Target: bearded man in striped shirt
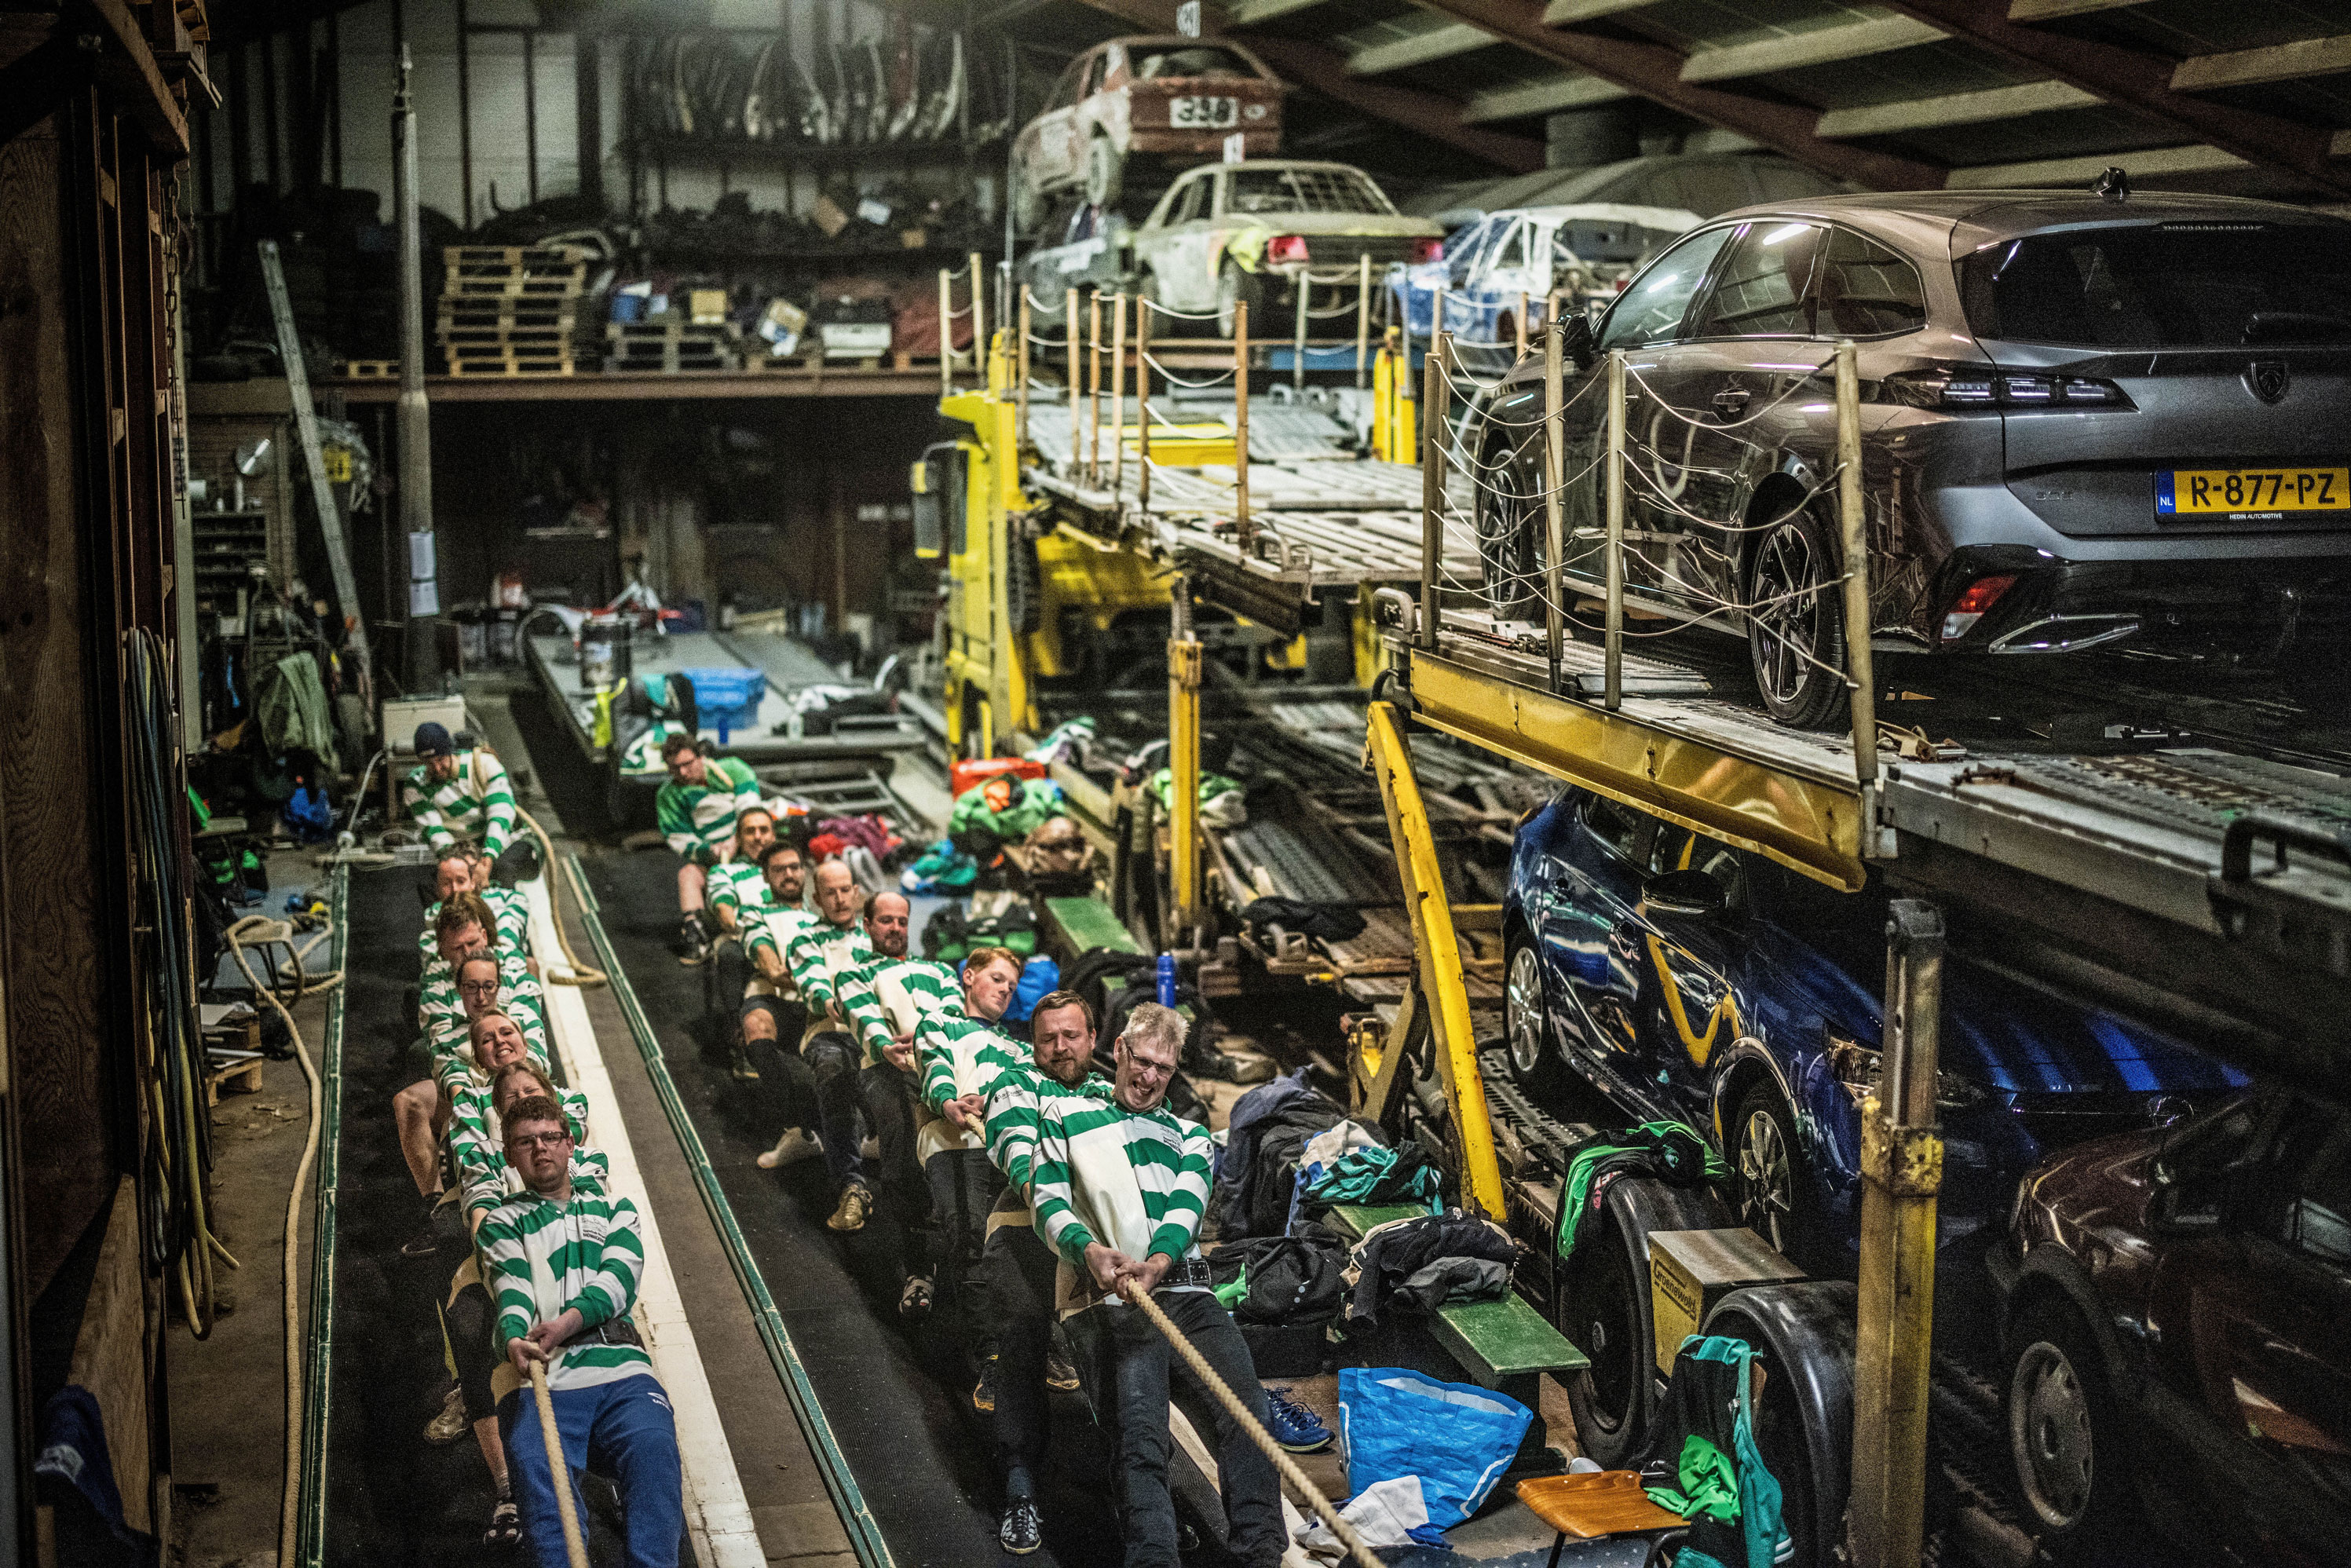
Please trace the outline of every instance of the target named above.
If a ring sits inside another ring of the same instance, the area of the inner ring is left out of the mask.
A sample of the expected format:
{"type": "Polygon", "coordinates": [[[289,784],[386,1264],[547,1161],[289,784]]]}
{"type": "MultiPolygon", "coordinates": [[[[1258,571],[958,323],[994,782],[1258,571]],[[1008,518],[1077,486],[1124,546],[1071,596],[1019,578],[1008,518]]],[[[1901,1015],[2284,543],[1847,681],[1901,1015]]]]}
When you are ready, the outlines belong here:
{"type": "Polygon", "coordinates": [[[536,850],[528,838],[516,838],[516,802],[508,775],[495,753],[477,744],[461,752],[444,726],[429,721],[417,727],[413,744],[422,762],[403,778],[401,792],[404,810],[436,850],[465,837],[474,839],[495,863],[495,880],[506,886],[538,873],[536,850]]]}
{"type": "MultiPolygon", "coordinates": [[[[1186,1039],[1186,1022],[1170,1008],[1145,1002],[1135,1007],[1114,1047],[1115,1072],[1109,1103],[1067,1092],[1040,1099],[1031,1175],[1037,1229],[1060,1255],[1059,1309],[1077,1347],[1098,1416],[1114,1414],[1125,1568],[1178,1568],[1177,1529],[1167,1485],[1170,1372],[1197,1382],[1165,1338],[1124,1299],[1146,1291],[1262,1427],[1268,1407],[1247,1346],[1231,1317],[1212,1293],[1213,1281],[1196,1240],[1209,1186],[1211,1141],[1206,1127],[1176,1118],[1163,1104],[1186,1039]]],[[[1275,1469],[1233,1416],[1213,1399],[1217,1460],[1232,1552],[1248,1568],[1277,1568],[1287,1542],[1275,1469]]]]}
{"type": "Polygon", "coordinates": [[[499,1401],[499,1418],[526,1537],[539,1568],[561,1568],[567,1560],[554,1486],[569,1486],[583,1527],[590,1515],[570,1470],[588,1468],[591,1456],[609,1469],[619,1491],[629,1568],[677,1568],[684,1525],[680,1461],[672,1407],[629,1316],[644,1261],[637,1212],[630,1201],[574,1187],[570,1173],[575,1135],[560,1106],[551,1099],[532,1096],[507,1108],[503,1129],[507,1160],[528,1189],[498,1206],[476,1232],[499,1311],[496,1333],[516,1382],[499,1401]],[[532,1362],[544,1362],[567,1471],[559,1480],[552,1473],[531,1395],[522,1387],[532,1362]]]}

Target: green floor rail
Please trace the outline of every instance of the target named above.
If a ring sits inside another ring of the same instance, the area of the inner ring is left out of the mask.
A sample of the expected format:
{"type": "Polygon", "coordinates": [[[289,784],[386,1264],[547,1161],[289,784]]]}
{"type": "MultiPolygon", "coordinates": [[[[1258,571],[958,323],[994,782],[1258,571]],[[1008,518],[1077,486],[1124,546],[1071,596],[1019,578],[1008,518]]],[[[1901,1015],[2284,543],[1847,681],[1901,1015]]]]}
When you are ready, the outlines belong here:
{"type": "MultiPolygon", "coordinates": [[[[312,1281],[308,1329],[308,1365],[304,1390],[302,1459],[298,1511],[298,1560],[303,1568],[324,1568],[326,1525],[328,1423],[330,1398],[331,1329],[336,1278],[335,1259],[344,1033],[348,985],[339,985],[329,994],[327,1024],[319,1067],[323,1113],[310,1262],[312,1281]]],[[[331,929],[329,972],[343,973],[347,967],[349,865],[339,862],[332,873],[329,908],[331,929]]]]}
{"type": "Polygon", "coordinates": [[[820,1469],[862,1568],[893,1568],[889,1548],[850,1468],[710,1161],[707,1151],[670,1073],[662,1047],[622,967],[601,919],[601,907],[577,854],[565,857],[580,917],[615,1000],[636,1041],[648,1073],[729,1259],[767,1351],[820,1469]]]}

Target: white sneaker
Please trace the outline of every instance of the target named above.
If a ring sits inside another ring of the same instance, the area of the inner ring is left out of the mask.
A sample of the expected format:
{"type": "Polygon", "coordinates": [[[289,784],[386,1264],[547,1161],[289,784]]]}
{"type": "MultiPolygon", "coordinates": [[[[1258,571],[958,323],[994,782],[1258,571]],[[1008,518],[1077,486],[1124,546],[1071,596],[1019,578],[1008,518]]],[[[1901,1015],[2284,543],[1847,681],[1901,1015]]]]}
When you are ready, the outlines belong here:
{"type": "Polygon", "coordinates": [[[865,1160],[878,1159],[880,1155],[880,1148],[878,1138],[869,1134],[860,1145],[860,1158],[865,1160]]]}
{"type": "Polygon", "coordinates": [[[804,1128],[788,1128],[773,1148],[758,1155],[756,1163],[762,1170],[771,1170],[819,1155],[823,1152],[821,1143],[804,1128]]]}

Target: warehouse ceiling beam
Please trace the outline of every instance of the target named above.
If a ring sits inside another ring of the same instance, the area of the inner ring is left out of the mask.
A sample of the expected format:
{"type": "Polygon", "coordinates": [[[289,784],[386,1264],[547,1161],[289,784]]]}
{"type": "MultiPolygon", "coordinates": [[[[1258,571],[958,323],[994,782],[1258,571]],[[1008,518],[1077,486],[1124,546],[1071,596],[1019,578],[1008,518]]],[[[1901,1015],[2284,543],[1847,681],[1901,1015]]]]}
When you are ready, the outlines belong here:
{"type": "Polygon", "coordinates": [[[1697,49],[1687,57],[1680,75],[1683,81],[1698,82],[1737,79],[1876,55],[1942,41],[1945,36],[1940,28],[1906,16],[1886,16],[1846,25],[1800,31],[1742,43],[1697,49]]]}
{"type": "Polygon", "coordinates": [[[1846,139],[2000,121],[2028,115],[2093,106],[2101,102],[2096,95],[2063,82],[2050,80],[1931,98],[1903,100],[1823,112],[1815,131],[1823,137],[1846,139]]]}
{"type": "Polygon", "coordinates": [[[1227,8],[1226,18],[1228,26],[1238,28],[1251,26],[1324,4],[1328,0],[1238,0],[1227,8]]]}
{"type": "Polygon", "coordinates": [[[1473,124],[1460,103],[1402,84],[1349,75],[1345,57],[1311,41],[1256,35],[1248,40],[1249,47],[1287,80],[1311,89],[1362,114],[1424,136],[1514,173],[1531,172],[1545,166],[1542,142],[1473,124]]]}
{"type": "Polygon", "coordinates": [[[1822,138],[1817,132],[1818,110],[1683,79],[1684,55],[1654,41],[1546,27],[1538,0],[1421,0],[1426,7],[1482,27],[1527,53],[1609,82],[1718,127],[1740,134],[1825,173],[1880,190],[1939,188],[1946,172],[1940,165],[1822,138]]]}
{"type": "Polygon", "coordinates": [[[1474,94],[1462,110],[1462,119],[1473,124],[1554,113],[1616,102],[1631,96],[1625,88],[1587,75],[1565,75],[1514,87],[1489,89],[1474,94]]]}
{"type": "Polygon", "coordinates": [[[1952,170],[1949,184],[1953,189],[2037,188],[2087,185],[2109,166],[2121,167],[2136,179],[2241,171],[2250,166],[2244,159],[2209,145],[2182,147],[2099,153],[2014,162],[1970,166],[1952,170]]]}
{"type": "Polygon", "coordinates": [[[2351,72],[2351,35],[2297,40],[2283,44],[2186,58],[2175,68],[2170,85],[2175,91],[2189,92],[2261,84],[2351,72]]]}
{"type": "Polygon", "coordinates": [[[1355,50],[1346,57],[1348,74],[1362,77],[1374,76],[1434,62],[1482,48],[1498,42],[1492,35],[1475,26],[1458,23],[1447,23],[1355,50]]]}
{"type": "MultiPolygon", "coordinates": [[[[1248,46],[1280,76],[1371,118],[1388,122],[1485,161],[1510,172],[1530,172],[1543,166],[1543,145],[1532,140],[1468,124],[1459,103],[1416,89],[1349,75],[1345,56],[1314,41],[1265,35],[1250,37],[1248,46]]],[[[1086,5],[1158,35],[1176,32],[1176,0],[1082,0],[1086,5]]],[[[1209,31],[1217,30],[1217,15],[1211,10],[1205,18],[1209,31]]]]}
{"type": "Polygon", "coordinates": [[[2010,21],[2021,23],[2038,23],[2135,6],[2147,3],[2147,0],[2011,0],[2008,14],[2010,21]]]}
{"type": "Polygon", "coordinates": [[[1654,5],[1659,0],[1551,0],[1542,16],[1545,26],[1568,26],[1654,5]]]}
{"type": "Polygon", "coordinates": [[[2010,0],[1886,0],[1893,10],[1971,41],[2011,61],[2095,94],[2106,102],[2164,122],[2203,142],[2265,168],[2294,175],[2328,191],[2351,194],[2351,172],[2334,161],[2331,131],[2175,89],[2172,80],[2178,61],[2118,43],[2045,30],[2014,22],[2010,18],[2010,0]]]}

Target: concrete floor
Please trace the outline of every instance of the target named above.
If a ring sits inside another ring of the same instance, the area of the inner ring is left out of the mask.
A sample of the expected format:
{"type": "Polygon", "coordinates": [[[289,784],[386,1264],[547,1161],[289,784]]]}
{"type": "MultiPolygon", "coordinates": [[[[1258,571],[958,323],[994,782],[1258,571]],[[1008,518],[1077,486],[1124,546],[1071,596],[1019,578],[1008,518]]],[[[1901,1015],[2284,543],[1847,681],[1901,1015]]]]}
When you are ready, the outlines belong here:
{"type": "MultiPolygon", "coordinates": [[[[210,1338],[197,1343],[180,1322],[168,1330],[165,1347],[172,1461],[174,1549],[185,1568],[258,1568],[277,1563],[284,1467],[286,1377],[284,1311],[286,1201],[309,1130],[308,1087],[297,1061],[266,1061],[259,1092],[225,1094],[214,1110],[214,1234],[243,1267],[219,1270],[217,1317],[210,1338]]],[[[280,918],[286,893],[308,887],[318,874],[308,853],[283,850],[269,858],[273,893],[256,912],[280,918]]],[[[292,1009],[305,1044],[319,1061],[329,1005],[323,994],[307,998],[292,1009]]],[[[313,1180],[298,1225],[301,1321],[307,1325],[310,1236],[316,1198],[313,1180]]],[[[328,947],[322,944],[308,961],[313,972],[326,968],[328,947]]]]}

